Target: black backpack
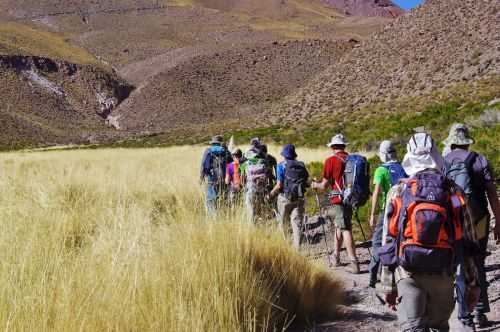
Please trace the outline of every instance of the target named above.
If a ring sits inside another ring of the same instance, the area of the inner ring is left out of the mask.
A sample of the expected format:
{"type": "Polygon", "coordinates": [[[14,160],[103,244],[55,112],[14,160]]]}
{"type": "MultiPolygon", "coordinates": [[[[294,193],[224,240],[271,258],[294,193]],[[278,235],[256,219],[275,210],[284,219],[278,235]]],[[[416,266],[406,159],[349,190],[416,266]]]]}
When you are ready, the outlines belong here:
{"type": "Polygon", "coordinates": [[[307,183],[309,175],[305,166],[303,162],[298,161],[294,160],[287,160],[285,163],[285,178],[283,192],[286,198],[292,201],[304,198],[307,188],[307,183]]]}

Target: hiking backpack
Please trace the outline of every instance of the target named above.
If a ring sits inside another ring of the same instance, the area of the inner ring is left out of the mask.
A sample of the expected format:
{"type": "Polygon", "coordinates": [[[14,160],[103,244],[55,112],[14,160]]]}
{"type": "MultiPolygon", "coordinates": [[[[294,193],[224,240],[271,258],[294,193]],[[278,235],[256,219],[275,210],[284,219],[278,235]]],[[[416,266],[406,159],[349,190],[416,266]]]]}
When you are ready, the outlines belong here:
{"type": "Polygon", "coordinates": [[[467,210],[473,221],[478,221],[483,217],[487,210],[487,206],[480,199],[486,189],[474,184],[473,179],[474,173],[473,166],[478,156],[478,154],[474,152],[470,152],[465,160],[454,160],[445,163],[445,169],[446,177],[451,180],[462,189],[465,196],[467,210]]]}
{"type": "Polygon", "coordinates": [[[252,191],[262,193],[266,192],[268,187],[269,173],[267,166],[263,160],[260,159],[255,163],[248,162],[247,169],[246,174],[247,172],[247,188],[252,191]]]}
{"type": "Polygon", "coordinates": [[[369,164],[366,158],[360,155],[351,154],[353,155],[348,155],[345,161],[343,180],[344,184],[343,193],[343,204],[357,208],[365,204],[370,195],[370,191],[369,187],[370,183],[369,164]]]}
{"type": "Polygon", "coordinates": [[[384,163],[382,166],[386,168],[389,171],[391,183],[391,187],[399,183],[400,179],[407,178],[408,176],[405,171],[401,164],[396,162],[392,162],[390,163],[384,163]]]}
{"type": "Polygon", "coordinates": [[[475,152],[470,152],[467,157],[464,161],[452,161],[451,163],[447,163],[445,168],[446,172],[446,176],[457,184],[463,190],[466,195],[471,195],[473,192],[473,185],[472,181],[473,169],[473,165],[476,159],[477,155],[475,152]]]}
{"type": "Polygon", "coordinates": [[[309,175],[303,162],[298,161],[294,160],[287,160],[284,165],[285,167],[285,177],[283,189],[283,192],[286,198],[292,201],[304,198],[307,188],[307,182],[309,175]]]}
{"type": "Polygon", "coordinates": [[[204,173],[209,176],[209,181],[217,186],[224,187],[225,180],[226,162],[227,158],[227,154],[226,150],[222,147],[218,146],[214,146],[209,149],[207,157],[205,160],[204,169],[204,173]]]}
{"type": "Polygon", "coordinates": [[[445,176],[436,171],[423,171],[410,178],[399,196],[393,200],[389,212],[389,234],[396,240],[385,245],[380,249],[379,253],[382,264],[394,268],[398,265],[411,272],[440,273],[445,271],[452,272],[455,261],[456,250],[455,245],[462,238],[461,215],[465,202],[460,193],[452,193],[451,184],[445,176]]]}

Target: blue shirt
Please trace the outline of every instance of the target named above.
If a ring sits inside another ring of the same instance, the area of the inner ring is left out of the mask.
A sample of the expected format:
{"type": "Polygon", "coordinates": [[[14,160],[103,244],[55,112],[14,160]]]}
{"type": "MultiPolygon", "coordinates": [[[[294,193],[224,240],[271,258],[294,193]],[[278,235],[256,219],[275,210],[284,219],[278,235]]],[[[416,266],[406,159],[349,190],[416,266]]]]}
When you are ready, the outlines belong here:
{"type": "Polygon", "coordinates": [[[278,164],[276,168],[277,181],[284,183],[285,181],[285,165],[286,161],[283,161],[278,164]]]}

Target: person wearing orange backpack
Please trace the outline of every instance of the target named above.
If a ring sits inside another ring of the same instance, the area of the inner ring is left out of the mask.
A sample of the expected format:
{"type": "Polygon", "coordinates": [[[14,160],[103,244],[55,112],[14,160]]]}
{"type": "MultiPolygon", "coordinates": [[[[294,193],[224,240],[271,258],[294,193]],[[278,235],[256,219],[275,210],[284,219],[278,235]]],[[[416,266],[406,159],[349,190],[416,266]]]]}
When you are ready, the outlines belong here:
{"type": "Polygon", "coordinates": [[[237,149],[232,152],[233,161],[227,165],[225,182],[228,187],[229,196],[229,203],[232,207],[236,204],[239,199],[241,192],[243,184],[242,183],[242,178],[240,166],[243,160],[243,155],[241,149],[237,149]]]}
{"type": "Polygon", "coordinates": [[[384,218],[382,246],[379,252],[380,259],[383,266],[381,281],[382,287],[385,292],[385,301],[391,308],[396,309],[401,330],[406,332],[449,331],[449,320],[455,306],[454,291],[455,273],[458,263],[465,265],[463,270],[468,306],[474,306],[479,297],[477,271],[469,248],[475,237],[470,218],[466,217],[465,200],[461,190],[442,173],[444,161],[439,153],[431,136],[425,133],[417,133],[411,137],[407,145],[407,152],[401,164],[410,178],[393,187],[388,193],[384,218]]]}

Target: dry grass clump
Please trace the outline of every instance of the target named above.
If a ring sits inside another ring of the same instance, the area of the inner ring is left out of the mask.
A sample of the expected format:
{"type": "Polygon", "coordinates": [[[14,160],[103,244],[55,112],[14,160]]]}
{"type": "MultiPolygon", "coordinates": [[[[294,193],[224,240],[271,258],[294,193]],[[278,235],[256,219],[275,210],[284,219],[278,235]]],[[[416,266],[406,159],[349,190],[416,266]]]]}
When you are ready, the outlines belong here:
{"type": "Polygon", "coordinates": [[[0,155],[0,262],[0,329],[11,331],[279,331],[292,322],[302,323],[322,317],[332,317],[339,295],[340,284],[326,272],[292,250],[272,225],[255,227],[244,222],[237,211],[222,212],[216,220],[205,219],[201,188],[197,184],[197,168],[202,148],[182,147],[164,149],[132,150],[59,151],[38,153],[8,153],[0,155]]]}

